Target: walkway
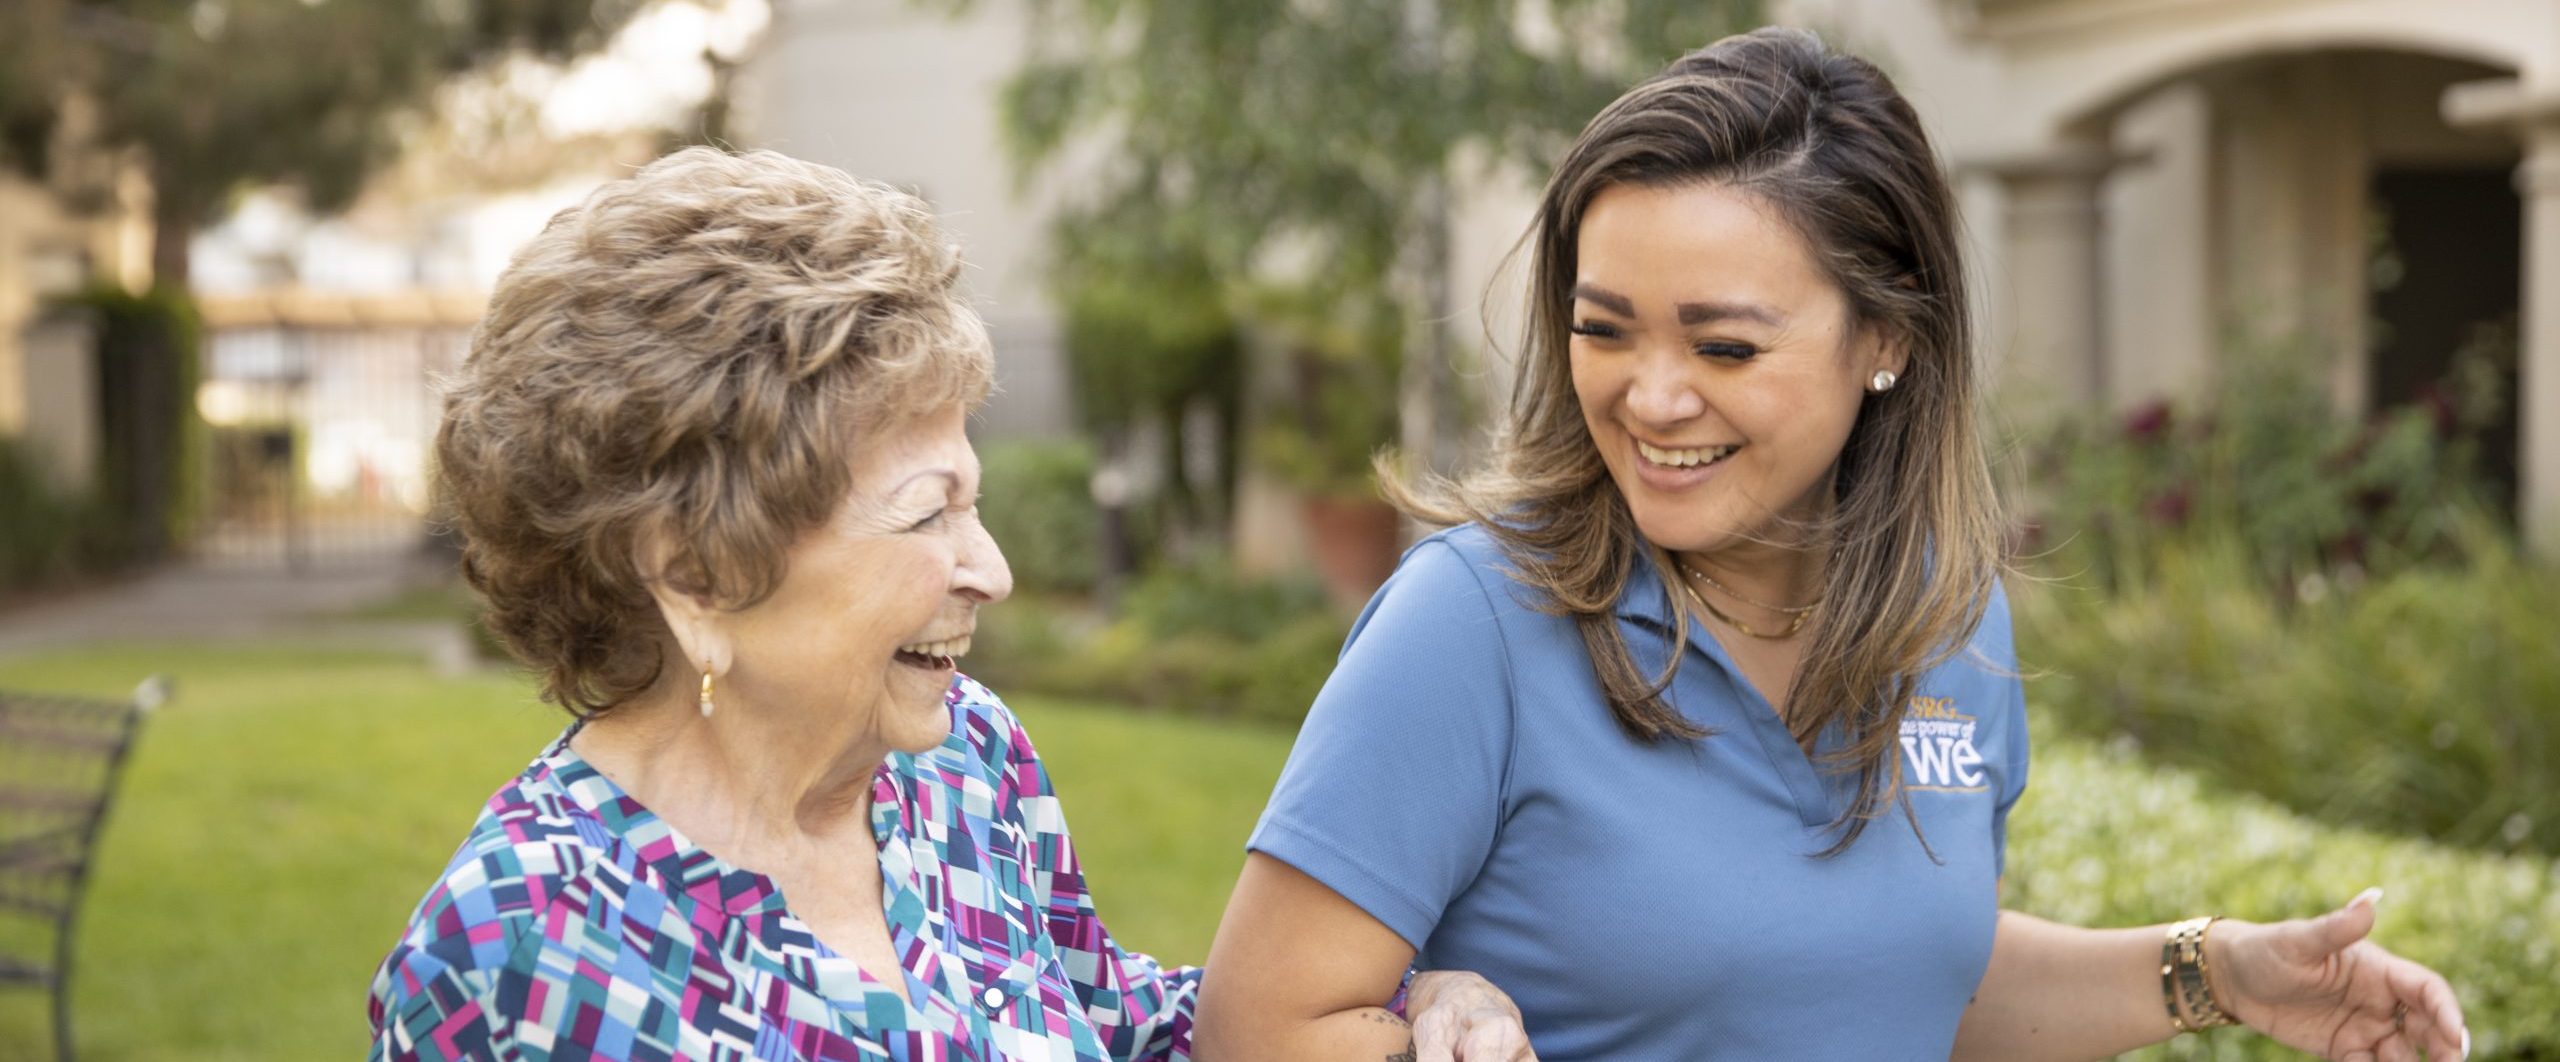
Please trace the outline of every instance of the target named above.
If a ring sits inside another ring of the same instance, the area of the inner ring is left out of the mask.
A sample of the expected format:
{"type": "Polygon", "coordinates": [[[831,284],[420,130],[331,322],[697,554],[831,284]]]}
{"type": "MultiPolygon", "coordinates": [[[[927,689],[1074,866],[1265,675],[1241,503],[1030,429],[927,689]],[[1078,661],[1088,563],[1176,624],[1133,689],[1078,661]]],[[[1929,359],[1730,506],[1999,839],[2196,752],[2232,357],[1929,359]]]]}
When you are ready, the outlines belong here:
{"type": "Polygon", "coordinates": [[[0,658],[59,648],[113,641],[218,641],[283,640],[323,647],[376,648],[421,652],[443,670],[468,668],[472,652],[466,635],[454,624],[412,619],[352,619],[346,615],[439,577],[435,560],[407,552],[367,564],[344,564],[302,575],[276,570],[181,564],[95,590],[0,612],[0,658]]]}

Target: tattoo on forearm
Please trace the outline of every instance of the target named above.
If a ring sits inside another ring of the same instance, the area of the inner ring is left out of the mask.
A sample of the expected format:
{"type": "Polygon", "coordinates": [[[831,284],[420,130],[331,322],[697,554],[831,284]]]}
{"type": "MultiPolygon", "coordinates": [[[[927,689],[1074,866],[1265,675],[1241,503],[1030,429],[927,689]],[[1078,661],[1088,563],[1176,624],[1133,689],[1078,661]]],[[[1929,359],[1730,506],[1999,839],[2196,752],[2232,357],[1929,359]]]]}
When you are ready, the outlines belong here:
{"type": "Polygon", "coordinates": [[[1360,1011],[1361,1016],[1366,1020],[1399,1028],[1410,1027],[1408,1022],[1390,1012],[1380,1009],[1360,1011]]]}
{"type": "Polygon", "coordinates": [[[1414,1047],[1410,1042],[1406,1049],[1402,1052],[1385,1056],[1385,1062],[1417,1062],[1417,1055],[1414,1047]]]}

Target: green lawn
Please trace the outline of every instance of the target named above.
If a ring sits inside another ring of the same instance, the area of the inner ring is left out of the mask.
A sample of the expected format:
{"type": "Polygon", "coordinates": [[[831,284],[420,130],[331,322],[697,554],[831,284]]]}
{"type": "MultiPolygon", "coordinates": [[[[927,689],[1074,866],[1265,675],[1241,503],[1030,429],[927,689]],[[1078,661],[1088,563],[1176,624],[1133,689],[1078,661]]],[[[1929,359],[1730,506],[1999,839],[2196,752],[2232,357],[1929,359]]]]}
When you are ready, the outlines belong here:
{"type": "MultiPolygon", "coordinates": [[[[440,679],[406,658],[284,649],[129,646],[0,662],[0,686],[120,695],[152,671],[176,676],[179,698],[147,727],[111,821],[83,918],[74,1001],[78,1041],[85,1060],[316,1060],[362,1056],[365,990],[374,966],[490,791],[533,756],[563,721],[511,675],[440,679]]],[[[1124,944],[1183,962],[1201,959],[1241,858],[1241,845],[1287,750],[1287,735],[1024,700],[1016,702],[1053,769],[1105,915],[1124,944]]],[[[34,1058],[48,1035],[33,993],[0,999],[0,1059],[34,1058]]]]}

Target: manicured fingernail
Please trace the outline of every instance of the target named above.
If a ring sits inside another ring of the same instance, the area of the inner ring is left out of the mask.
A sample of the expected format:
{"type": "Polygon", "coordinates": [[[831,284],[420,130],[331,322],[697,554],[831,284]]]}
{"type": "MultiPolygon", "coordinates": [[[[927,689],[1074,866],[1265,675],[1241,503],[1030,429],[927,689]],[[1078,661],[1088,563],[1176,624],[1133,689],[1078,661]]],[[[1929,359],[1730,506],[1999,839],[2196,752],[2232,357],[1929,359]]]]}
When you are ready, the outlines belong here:
{"type": "Polygon", "coordinates": [[[2352,907],[2360,903],[2372,905],[2378,905],[2384,894],[2384,890],[2380,886],[2368,888],[2355,896],[2350,902],[2348,906],[2352,907]]]}
{"type": "Polygon", "coordinates": [[[2458,1058],[2467,1059],[2470,1049],[2471,1039],[2466,1026],[2461,1031],[2461,1041],[2459,1049],[2458,1058]]]}

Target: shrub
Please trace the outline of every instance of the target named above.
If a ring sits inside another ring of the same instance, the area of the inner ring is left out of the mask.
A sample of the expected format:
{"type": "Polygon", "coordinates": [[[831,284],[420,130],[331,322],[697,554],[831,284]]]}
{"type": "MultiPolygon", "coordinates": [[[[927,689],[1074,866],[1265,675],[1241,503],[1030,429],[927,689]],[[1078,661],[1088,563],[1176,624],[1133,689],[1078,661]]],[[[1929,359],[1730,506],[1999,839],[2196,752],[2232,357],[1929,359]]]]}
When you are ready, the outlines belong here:
{"type": "Polygon", "coordinates": [[[2280,589],[2316,572],[2378,572],[2449,557],[2461,546],[2465,524],[2492,493],[2480,475],[2475,438],[2500,406],[2494,372],[2483,357],[2466,357],[2426,400],[2363,420],[2339,412],[2322,380],[2320,363],[2295,349],[2241,346],[2228,356],[2211,403],[2157,402],[2116,421],[2088,417],[2065,420],[2032,445],[2029,553],[2048,553],[2052,568],[2081,573],[2105,589],[2138,584],[2152,551],[2198,536],[2227,538],[2239,547],[2259,582],[2280,589]]]}
{"type": "Polygon", "coordinates": [[[183,290],[163,287],[137,295],[104,284],[62,302],[95,315],[101,403],[99,470],[96,491],[100,520],[94,530],[118,563],[145,563],[162,559],[184,542],[202,498],[199,468],[207,441],[194,404],[199,379],[202,326],[194,303],[183,290]]]}
{"type": "Polygon", "coordinates": [[[1162,637],[1202,635],[1244,643],[1256,640],[1297,618],[1324,614],[1327,606],[1322,586],[1306,580],[1258,578],[1244,575],[1218,557],[1160,566],[1132,587],[1122,605],[1127,616],[1149,634],[1162,637]]]}
{"type": "Polygon", "coordinates": [[[1048,440],[1039,442],[1007,442],[990,445],[982,451],[981,514],[987,528],[1007,556],[1018,587],[1033,592],[1079,592],[1092,590],[1100,574],[1099,517],[1089,484],[1095,470],[1095,454],[1085,442],[1048,440]]]}
{"type": "Polygon", "coordinates": [[[2409,568],[2350,586],[2313,578],[2292,595],[2273,597],[2252,584],[2246,546],[2221,539],[2160,550],[2141,585],[2105,594],[2064,584],[2014,585],[2025,667],[2046,674],[2035,690],[2060,725],[2093,738],[2120,735],[2154,760],[2204,769],[2224,784],[2258,793],[2318,817],[2413,833],[2454,844],[2560,852],[2560,650],[2560,570],[2532,565],[2494,535],[2482,533],[2464,551],[2469,563],[2409,568]]]}
{"type": "Polygon", "coordinates": [[[972,674],[1001,690],[1115,701],[1184,715],[1241,719],[1292,727],[1300,720],[1336,661],[1348,625],[1329,611],[1320,588],[1302,581],[1261,580],[1239,575],[1218,562],[1157,569],[1129,590],[1119,618],[1108,619],[1070,600],[1029,594],[993,607],[984,614],[968,666],[972,674]]]}
{"type": "MultiPolygon", "coordinates": [[[[2560,1056],[2560,983],[2549,977],[2560,957],[2560,869],[2546,859],[2462,851],[2419,840],[2318,825],[2184,772],[2150,769],[2128,749],[2107,749],[2068,739],[2039,742],[2031,790],[2013,817],[2003,905],[2071,924],[2101,926],[2153,924],[2204,912],[2265,921],[2324,913],[2369,885],[2386,888],[2375,940],[2398,953],[2424,963],[2446,975],[2466,1010],[2475,1059],[2547,1059],[2560,1056]]],[[[2295,1059],[2305,1057],[2238,1029],[2179,1039],[2128,1058],[2295,1059]]]]}
{"type": "Polygon", "coordinates": [[[100,521],[98,509],[85,498],[55,489],[32,454],[12,439],[0,436],[0,592],[45,585],[73,575],[105,568],[113,558],[102,551],[95,531],[100,521]]]}

